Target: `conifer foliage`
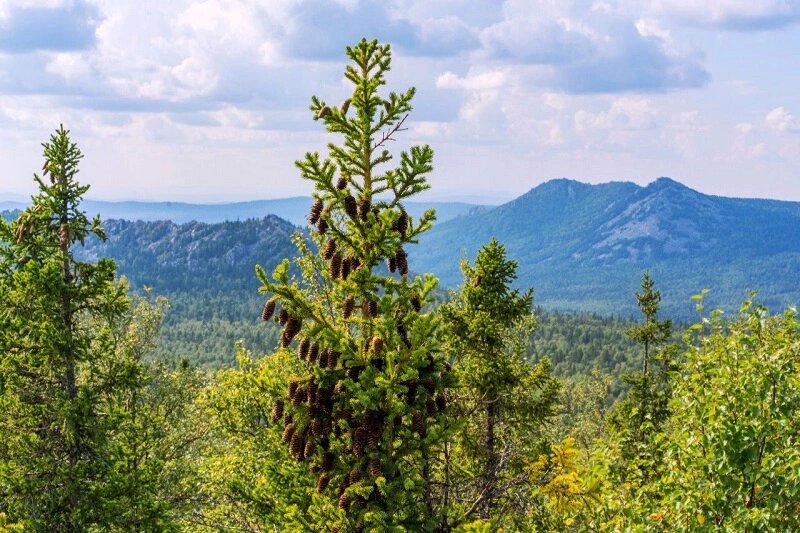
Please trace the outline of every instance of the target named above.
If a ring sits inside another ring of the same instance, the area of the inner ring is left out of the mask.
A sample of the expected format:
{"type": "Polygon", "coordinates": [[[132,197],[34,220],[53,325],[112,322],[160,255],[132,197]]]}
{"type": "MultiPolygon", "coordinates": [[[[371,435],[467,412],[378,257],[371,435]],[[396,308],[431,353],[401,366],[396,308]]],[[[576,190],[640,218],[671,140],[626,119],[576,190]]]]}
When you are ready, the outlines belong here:
{"type": "Polygon", "coordinates": [[[0,355],[0,436],[0,503],[14,517],[22,517],[27,531],[83,531],[106,520],[102,515],[110,475],[107,462],[102,459],[110,429],[107,413],[101,413],[100,400],[129,385],[128,377],[118,375],[114,357],[114,327],[130,306],[123,285],[114,282],[115,265],[110,259],[88,264],[74,259],[72,247],[92,234],[104,238],[98,217],[90,221],[79,208],[81,198],[88,188],[75,180],[82,154],[62,126],[43,146],[45,162],[41,176],[33,176],[40,189],[30,205],[13,224],[0,223],[0,355]]]}
{"type": "Polygon", "coordinates": [[[432,276],[410,277],[406,247],[431,225],[435,215],[431,210],[414,222],[402,206],[406,199],[428,188],[425,177],[432,169],[432,148],[416,145],[400,154],[398,166],[387,168],[392,158],[387,146],[403,128],[415,90],[380,95],[391,60],[390,46],[363,40],[345,52],[351,61],[344,73],[353,86],[353,94],[338,106],[313,96],[310,108],[314,119],[323,123],[329,132],[343,135],[342,144],[329,144],[327,158],[312,152],[296,163],[303,177],[315,185],[309,218],[312,244],[296,237],[301,256],[296,261],[302,278],[290,277],[288,260],[276,267],[271,280],[261,267],[256,269],[265,291],[279,307],[279,323],[284,326],[282,347],[296,344],[303,371],[290,379],[285,399],[276,399],[272,417],[284,425],[284,440],[295,460],[307,463],[318,479],[312,490],[319,494],[308,511],[314,529],[336,531],[371,529],[383,530],[400,525],[416,531],[434,527],[426,467],[430,448],[441,438],[441,416],[435,400],[443,393],[446,369],[439,350],[437,315],[421,311],[437,281],[432,276]],[[390,264],[395,275],[383,275],[383,263],[390,264]]]}

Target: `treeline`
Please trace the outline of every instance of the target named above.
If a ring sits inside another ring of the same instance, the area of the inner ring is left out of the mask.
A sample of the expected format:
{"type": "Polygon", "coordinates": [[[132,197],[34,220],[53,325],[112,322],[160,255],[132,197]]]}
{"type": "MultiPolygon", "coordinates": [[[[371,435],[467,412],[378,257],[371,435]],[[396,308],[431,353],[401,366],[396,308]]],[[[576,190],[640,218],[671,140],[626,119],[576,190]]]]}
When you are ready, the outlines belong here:
{"type": "MultiPolygon", "coordinates": [[[[363,40],[346,52],[352,62],[344,74],[354,85],[352,97],[336,107],[314,97],[310,111],[331,132],[345,135],[342,146],[330,145],[328,159],[310,152],[296,166],[314,186],[309,235],[295,235],[296,257],[256,271],[262,293],[261,326],[277,335],[278,349],[263,357],[239,346],[236,367],[206,373],[186,362],[170,365],[154,357],[167,304],[161,297],[132,298],[110,259],[83,260],[74,253],[89,236],[105,237],[100,221],[88,219],[79,204],[87,188],[76,181],[81,152],[61,127],[44,146],[45,164],[32,205],[11,223],[0,223],[0,527],[0,531],[545,531],[672,530],[790,531],[798,529],[800,478],[800,320],[793,309],[775,317],[750,300],[731,318],[703,310],[703,294],[695,297],[699,320],[675,343],[675,325],[659,316],[661,295],[647,272],[635,297],[642,318],[623,330],[635,347],[635,369],[622,374],[623,398],[612,397],[621,385],[600,366],[563,382],[529,340],[537,325],[532,292],[513,288],[518,265],[495,239],[462,264],[463,284],[438,306],[433,276],[411,276],[406,248],[432,225],[433,212],[412,220],[402,203],[426,188],[433,152],[425,145],[401,153],[399,166],[380,171],[392,156],[381,147],[401,130],[415,91],[378,95],[390,65],[390,47],[363,40]]],[[[605,320],[586,315],[584,331],[570,332],[551,325],[551,342],[589,341],[605,320]]],[[[580,353],[557,364],[578,365],[580,353]]],[[[605,370],[619,369],[610,357],[605,370]]],[[[560,314],[546,318],[560,325],[560,314]]]]}

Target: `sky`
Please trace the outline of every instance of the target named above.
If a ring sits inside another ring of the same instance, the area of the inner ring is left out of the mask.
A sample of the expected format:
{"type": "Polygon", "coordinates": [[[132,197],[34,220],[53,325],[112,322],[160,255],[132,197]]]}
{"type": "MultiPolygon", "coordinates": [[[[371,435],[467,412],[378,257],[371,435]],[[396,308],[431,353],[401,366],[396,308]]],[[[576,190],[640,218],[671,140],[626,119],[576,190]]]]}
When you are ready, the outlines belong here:
{"type": "Polygon", "coordinates": [[[345,47],[365,37],[391,43],[394,57],[387,88],[398,92],[416,86],[415,108],[393,149],[429,143],[436,152],[428,199],[500,203],[552,178],[567,177],[590,183],[624,180],[644,184],[666,175],[702,192],[726,196],[761,197],[800,201],[800,0],[505,0],[0,0],[0,200],[21,200],[35,191],[31,175],[42,166],[41,144],[62,123],[85,154],[79,179],[92,187],[87,196],[96,199],[171,200],[210,203],[307,195],[311,185],[300,179],[293,163],[308,151],[324,151],[327,142],[336,141],[308,111],[311,95],[339,103],[352,92],[343,76],[345,47]]]}

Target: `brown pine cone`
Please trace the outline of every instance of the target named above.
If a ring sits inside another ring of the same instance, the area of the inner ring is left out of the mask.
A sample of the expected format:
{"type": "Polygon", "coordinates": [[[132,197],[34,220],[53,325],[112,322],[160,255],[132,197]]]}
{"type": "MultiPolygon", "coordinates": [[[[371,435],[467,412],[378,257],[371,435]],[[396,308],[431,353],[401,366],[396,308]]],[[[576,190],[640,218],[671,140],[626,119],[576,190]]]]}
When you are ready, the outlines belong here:
{"type": "Polygon", "coordinates": [[[349,472],[348,477],[349,483],[352,485],[359,482],[361,479],[361,473],[358,469],[353,469],[349,472]]]}
{"type": "Polygon", "coordinates": [[[429,416],[434,416],[437,412],[437,407],[436,403],[432,398],[428,398],[426,401],[426,410],[429,416]]]}
{"type": "Polygon", "coordinates": [[[381,435],[380,431],[373,430],[368,433],[367,438],[367,444],[370,449],[376,450],[379,448],[381,435]]]}
{"type": "Polygon", "coordinates": [[[397,268],[397,263],[396,258],[397,257],[393,256],[387,259],[387,265],[390,272],[392,273],[396,272],[397,268]]]}
{"type": "Polygon", "coordinates": [[[372,318],[374,318],[378,316],[379,309],[378,302],[374,300],[370,299],[366,302],[367,308],[367,315],[372,318]]]}
{"type": "Polygon", "coordinates": [[[322,420],[318,418],[314,418],[311,422],[310,428],[311,430],[311,434],[316,437],[319,437],[323,435],[322,430],[322,420]]]}
{"type": "Polygon", "coordinates": [[[343,303],[342,310],[342,314],[345,319],[347,319],[351,316],[355,306],[355,300],[352,296],[348,296],[343,303]]]}
{"type": "Polygon", "coordinates": [[[311,440],[307,440],[309,441],[306,441],[304,450],[303,454],[304,458],[308,458],[312,456],[313,455],[316,448],[314,442],[311,440]]]}
{"type": "Polygon", "coordinates": [[[272,316],[274,312],[276,305],[276,301],[270,298],[265,304],[262,310],[261,317],[261,321],[268,321],[272,316]]]}
{"type": "Polygon", "coordinates": [[[330,261],[329,268],[329,274],[332,279],[337,279],[341,276],[342,257],[338,252],[333,255],[330,261]]]}
{"type": "Polygon", "coordinates": [[[344,381],[339,380],[335,385],[334,390],[334,394],[337,395],[342,394],[346,389],[344,381]]]}
{"type": "Polygon", "coordinates": [[[368,465],[368,469],[370,474],[373,478],[379,478],[382,474],[382,467],[380,458],[374,457],[369,459],[368,465]]]}
{"type": "Polygon", "coordinates": [[[348,378],[349,378],[354,381],[358,381],[360,373],[361,372],[363,367],[350,367],[352,368],[348,369],[347,374],[348,378]]]}
{"type": "Polygon", "coordinates": [[[314,381],[313,376],[309,383],[308,388],[307,399],[310,405],[316,405],[316,397],[318,389],[318,384],[314,381]]]}
{"type": "Polygon", "coordinates": [[[321,199],[316,199],[311,208],[309,216],[309,223],[314,226],[318,221],[323,209],[323,203],[321,199]]]}
{"type": "Polygon", "coordinates": [[[284,431],[282,437],[283,442],[288,443],[291,441],[295,432],[295,427],[293,423],[290,423],[285,426],[284,431]]]}
{"type": "Polygon", "coordinates": [[[336,244],[333,239],[329,239],[327,242],[323,252],[323,256],[325,260],[330,260],[333,256],[336,250],[336,244]]]}
{"type": "Polygon", "coordinates": [[[421,300],[419,296],[415,295],[411,297],[410,302],[412,306],[413,309],[417,312],[421,311],[422,305],[421,300]]]}
{"type": "Polygon", "coordinates": [[[327,473],[322,473],[319,477],[317,482],[317,486],[316,488],[318,493],[322,493],[328,485],[330,481],[330,479],[327,473]]]}
{"type": "Polygon", "coordinates": [[[438,395],[435,400],[437,407],[438,411],[441,412],[445,411],[447,405],[446,398],[442,395],[438,395]]]}
{"type": "Polygon", "coordinates": [[[342,509],[346,511],[349,509],[351,502],[350,496],[345,492],[343,492],[339,498],[338,501],[338,506],[342,509]]]}
{"type": "Polygon", "coordinates": [[[278,321],[279,325],[283,326],[288,322],[289,318],[289,314],[287,310],[283,308],[279,311],[278,317],[278,321]]]}
{"type": "Polygon", "coordinates": [[[359,214],[361,219],[365,221],[370,210],[371,205],[370,200],[366,198],[362,198],[359,203],[358,208],[359,214]]]}
{"type": "Polygon", "coordinates": [[[412,421],[412,427],[420,436],[424,437],[426,433],[426,428],[425,417],[422,413],[418,412],[413,414],[412,421]]]}
{"type": "Polygon", "coordinates": [[[291,342],[297,334],[298,334],[302,327],[302,322],[300,319],[290,316],[287,321],[284,332],[287,340],[291,342]]]}
{"type": "Polygon", "coordinates": [[[329,370],[333,370],[336,368],[339,358],[341,354],[338,352],[333,350],[329,350],[328,353],[327,363],[327,367],[329,370]]]}
{"type": "Polygon", "coordinates": [[[305,361],[307,358],[311,343],[310,343],[309,339],[305,338],[299,342],[298,347],[298,357],[301,361],[305,361]]]}
{"type": "Polygon", "coordinates": [[[303,403],[307,400],[307,393],[305,389],[298,388],[294,395],[291,399],[292,406],[297,406],[303,403]]]}
{"type": "Polygon", "coordinates": [[[344,176],[340,176],[337,181],[336,185],[336,189],[339,190],[344,190],[347,186],[348,181],[346,177],[344,176]]]}
{"type": "Polygon", "coordinates": [[[325,218],[319,218],[318,222],[317,223],[317,229],[319,234],[322,235],[326,234],[329,226],[325,218]]]}
{"type": "Polygon", "coordinates": [[[328,364],[328,351],[326,350],[322,350],[319,356],[318,361],[320,368],[326,368],[328,364]]]}
{"type": "Polygon", "coordinates": [[[349,257],[345,257],[341,263],[340,272],[340,276],[344,281],[348,278],[351,272],[351,261],[349,257]]]}
{"type": "Polygon", "coordinates": [[[329,436],[332,430],[332,425],[330,419],[326,418],[322,420],[322,435],[326,437],[329,436]]]}
{"type": "Polygon", "coordinates": [[[398,272],[402,275],[408,274],[408,270],[407,253],[400,247],[395,254],[395,262],[398,272]]]}
{"type": "Polygon", "coordinates": [[[344,199],[344,209],[346,213],[352,220],[356,220],[358,217],[358,208],[356,200],[352,195],[347,195],[344,199]]]}
{"type": "Polygon", "coordinates": [[[370,348],[372,352],[376,354],[380,353],[383,347],[383,341],[380,337],[376,336],[375,335],[372,339],[370,348]]]}
{"type": "Polygon", "coordinates": [[[288,384],[287,395],[291,400],[295,395],[299,385],[299,382],[295,379],[291,379],[288,384]]]}
{"type": "Polygon", "coordinates": [[[400,216],[398,218],[396,224],[396,229],[400,234],[402,238],[406,237],[408,227],[409,219],[407,214],[405,210],[401,210],[400,216]]]}
{"type": "Polygon", "coordinates": [[[275,423],[283,417],[284,411],[284,404],[282,400],[278,399],[275,403],[272,410],[272,422],[275,423]]]}
{"type": "Polygon", "coordinates": [[[312,364],[316,362],[319,352],[319,348],[318,344],[314,343],[310,348],[308,352],[308,362],[312,364]]]}

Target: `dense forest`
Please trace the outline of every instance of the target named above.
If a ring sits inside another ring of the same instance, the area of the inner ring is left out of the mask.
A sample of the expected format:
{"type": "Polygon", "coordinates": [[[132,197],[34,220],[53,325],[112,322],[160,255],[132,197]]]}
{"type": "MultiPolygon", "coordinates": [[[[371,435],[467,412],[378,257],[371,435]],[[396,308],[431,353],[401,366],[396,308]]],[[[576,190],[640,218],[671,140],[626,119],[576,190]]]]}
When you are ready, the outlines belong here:
{"type": "MultiPolygon", "coordinates": [[[[645,271],[632,298],[639,313],[636,320],[535,311],[533,289],[516,286],[519,265],[501,241],[492,238],[462,262],[459,287],[445,295],[431,274],[416,274],[408,250],[434,225],[434,212],[411,217],[403,204],[427,188],[434,157],[429,146],[413,146],[394,159],[386,145],[403,131],[415,90],[383,93],[391,63],[390,46],[364,40],[349,49],[345,78],[353,84],[352,97],[337,105],[312,97],[311,116],[342,142],[329,144],[327,155],[309,153],[296,163],[301,176],[314,185],[307,231],[292,235],[293,248],[271,264],[230,264],[230,276],[251,279],[260,320],[254,322],[233,281],[212,280],[196,294],[133,293],[110,258],[79,253],[89,239],[108,240],[102,220],[88,217],[80,204],[88,188],[76,179],[83,154],[62,126],[44,143],[44,170],[33,176],[39,189],[30,206],[0,226],[0,532],[25,531],[375,531],[791,531],[800,529],[800,321],[794,308],[775,315],[749,297],[731,316],[705,308],[705,293],[693,297],[698,319],[686,328],[663,318],[657,281],[645,271]],[[216,345],[184,351],[212,330],[217,339],[246,338],[236,349],[235,363],[193,356],[226,349],[216,345]]],[[[170,277],[170,248],[141,250],[142,260],[154,261],[153,286],[170,277]]],[[[229,261],[199,224],[192,242],[204,260],[229,261]]]]}

